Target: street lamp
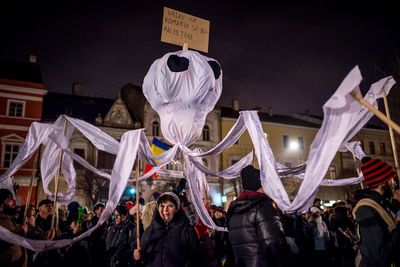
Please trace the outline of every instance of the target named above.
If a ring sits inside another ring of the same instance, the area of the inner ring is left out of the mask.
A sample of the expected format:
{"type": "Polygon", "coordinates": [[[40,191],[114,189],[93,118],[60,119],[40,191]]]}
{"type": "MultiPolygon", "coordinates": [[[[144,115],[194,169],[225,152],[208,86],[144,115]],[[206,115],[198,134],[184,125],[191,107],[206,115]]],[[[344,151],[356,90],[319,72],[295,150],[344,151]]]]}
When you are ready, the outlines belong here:
{"type": "Polygon", "coordinates": [[[298,151],[300,147],[299,142],[294,140],[293,140],[289,143],[289,150],[294,151],[298,151]]]}
{"type": "Polygon", "coordinates": [[[136,191],[134,187],[132,187],[129,189],[129,193],[132,195],[134,195],[136,191]]]}

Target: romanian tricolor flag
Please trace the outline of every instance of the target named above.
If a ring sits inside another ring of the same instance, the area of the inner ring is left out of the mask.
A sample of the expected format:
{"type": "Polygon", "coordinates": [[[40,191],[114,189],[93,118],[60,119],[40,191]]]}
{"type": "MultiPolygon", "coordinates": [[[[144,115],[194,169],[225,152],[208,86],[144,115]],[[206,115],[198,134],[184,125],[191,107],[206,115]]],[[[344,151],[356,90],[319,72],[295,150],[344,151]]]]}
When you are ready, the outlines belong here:
{"type": "MultiPolygon", "coordinates": [[[[171,147],[164,143],[162,141],[155,137],[154,136],[152,141],[151,148],[151,149],[154,156],[157,156],[166,151],[171,147]]],[[[146,173],[150,171],[153,167],[153,166],[148,163],[147,162],[144,169],[144,173],[146,173]]],[[[156,173],[155,172],[152,176],[153,178],[157,178],[158,177],[156,173]]]]}

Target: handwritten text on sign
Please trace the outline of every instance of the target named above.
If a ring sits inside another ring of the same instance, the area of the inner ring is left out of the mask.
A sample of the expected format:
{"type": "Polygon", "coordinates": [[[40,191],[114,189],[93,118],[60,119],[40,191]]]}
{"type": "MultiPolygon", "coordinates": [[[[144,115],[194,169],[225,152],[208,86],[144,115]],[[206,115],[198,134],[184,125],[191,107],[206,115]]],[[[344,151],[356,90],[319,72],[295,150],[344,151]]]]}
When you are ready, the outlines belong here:
{"type": "Polygon", "coordinates": [[[183,46],[184,43],[188,43],[190,48],[198,50],[205,52],[208,52],[209,34],[210,23],[206,20],[181,12],[165,7],[164,8],[164,12],[162,30],[161,41],[178,45],[183,46]]]}

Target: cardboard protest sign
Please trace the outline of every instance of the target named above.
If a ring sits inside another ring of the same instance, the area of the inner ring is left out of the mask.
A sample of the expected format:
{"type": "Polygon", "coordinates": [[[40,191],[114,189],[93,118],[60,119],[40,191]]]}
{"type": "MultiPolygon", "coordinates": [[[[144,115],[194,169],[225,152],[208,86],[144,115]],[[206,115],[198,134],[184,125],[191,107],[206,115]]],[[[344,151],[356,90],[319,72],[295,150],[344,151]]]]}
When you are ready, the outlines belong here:
{"type": "Polygon", "coordinates": [[[164,12],[162,28],[161,41],[182,46],[186,43],[188,43],[190,48],[193,49],[205,52],[208,52],[209,34],[210,22],[206,20],[178,11],[165,7],[164,8],[164,12]]]}

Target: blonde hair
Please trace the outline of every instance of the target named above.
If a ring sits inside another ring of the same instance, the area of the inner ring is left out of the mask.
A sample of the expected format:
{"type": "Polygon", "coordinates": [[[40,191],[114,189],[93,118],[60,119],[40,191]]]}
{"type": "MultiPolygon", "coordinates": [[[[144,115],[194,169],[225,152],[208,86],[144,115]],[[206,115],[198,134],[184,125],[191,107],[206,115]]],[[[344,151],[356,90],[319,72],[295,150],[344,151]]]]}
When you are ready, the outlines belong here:
{"type": "Polygon", "coordinates": [[[154,212],[155,211],[157,206],[157,202],[155,200],[144,205],[142,216],[142,222],[144,230],[149,227],[152,221],[154,212]]]}

